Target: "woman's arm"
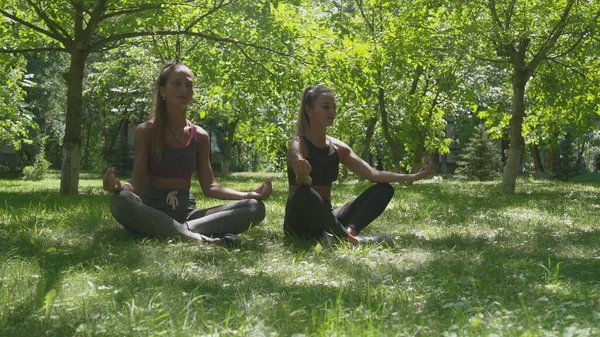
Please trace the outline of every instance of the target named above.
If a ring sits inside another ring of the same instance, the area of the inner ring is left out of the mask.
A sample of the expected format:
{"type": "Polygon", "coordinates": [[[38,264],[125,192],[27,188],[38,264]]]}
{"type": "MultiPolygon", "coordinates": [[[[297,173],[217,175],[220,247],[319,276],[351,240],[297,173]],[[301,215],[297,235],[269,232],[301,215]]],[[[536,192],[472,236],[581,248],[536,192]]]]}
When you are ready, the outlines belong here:
{"type": "Polygon", "coordinates": [[[136,127],[134,142],[134,161],[131,179],[128,181],[133,192],[139,195],[143,192],[147,182],[147,171],[153,135],[153,130],[151,122],[145,122],[136,127]]]}
{"type": "Polygon", "coordinates": [[[207,132],[199,127],[195,127],[198,147],[197,166],[197,173],[200,185],[203,192],[206,196],[218,199],[229,200],[254,199],[265,200],[270,196],[272,189],[271,181],[267,178],[264,183],[250,192],[242,192],[222,186],[216,182],[210,161],[209,140],[209,136],[207,132]]]}
{"type": "Polygon", "coordinates": [[[339,154],[341,163],[350,170],[361,177],[367,179],[371,182],[376,183],[405,182],[410,182],[422,179],[434,172],[431,163],[427,162],[417,174],[402,174],[386,171],[380,171],[373,168],[366,162],[355,154],[353,150],[347,145],[341,141],[330,137],[339,154]]]}
{"type": "Polygon", "coordinates": [[[288,160],[288,164],[292,169],[296,175],[310,173],[311,169],[312,169],[310,163],[306,159],[308,155],[307,150],[304,145],[299,136],[295,136],[290,142],[287,158],[288,160]]]}
{"type": "Polygon", "coordinates": [[[288,154],[288,164],[292,169],[296,176],[296,181],[298,185],[312,185],[312,180],[309,175],[312,169],[310,164],[307,159],[308,153],[306,148],[301,140],[299,136],[292,138],[289,145],[288,154]]]}
{"type": "Polygon", "coordinates": [[[152,126],[149,122],[145,122],[136,127],[134,139],[134,161],[131,179],[128,182],[121,184],[120,180],[116,177],[114,167],[109,167],[104,176],[103,185],[105,190],[112,193],[124,190],[130,191],[138,195],[142,193],[145,187],[147,176],[147,165],[150,151],[150,147],[152,136],[152,126]]]}

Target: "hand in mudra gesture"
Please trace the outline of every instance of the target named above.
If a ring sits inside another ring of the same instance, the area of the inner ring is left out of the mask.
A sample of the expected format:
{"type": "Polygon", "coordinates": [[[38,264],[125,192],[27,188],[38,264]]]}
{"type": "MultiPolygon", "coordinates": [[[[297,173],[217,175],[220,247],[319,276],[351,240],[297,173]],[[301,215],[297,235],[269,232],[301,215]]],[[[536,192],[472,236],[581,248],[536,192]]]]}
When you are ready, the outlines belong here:
{"type": "Polygon", "coordinates": [[[296,171],[295,169],[296,175],[296,181],[298,185],[312,185],[312,179],[309,175],[312,169],[312,168],[309,162],[305,159],[296,159],[295,165],[296,171]]]}
{"type": "Polygon", "coordinates": [[[420,178],[423,178],[428,176],[434,173],[434,169],[432,161],[429,159],[428,159],[421,169],[417,172],[417,176],[420,178]]]}
{"type": "Polygon", "coordinates": [[[120,192],[123,188],[119,179],[117,178],[116,177],[115,172],[115,168],[113,167],[109,167],[106,172],[103,179],[103,187],[105,191],[112,193],[120,192]]]}
{"type": "Polygon", "coordinates": [[[264,200],[268,199],[272,191],[272,185],[271,180],[267,178],[263,184],[262,184],[251,192],[248,193],[245,198],[247,199],[251,199],[264,200]]]}

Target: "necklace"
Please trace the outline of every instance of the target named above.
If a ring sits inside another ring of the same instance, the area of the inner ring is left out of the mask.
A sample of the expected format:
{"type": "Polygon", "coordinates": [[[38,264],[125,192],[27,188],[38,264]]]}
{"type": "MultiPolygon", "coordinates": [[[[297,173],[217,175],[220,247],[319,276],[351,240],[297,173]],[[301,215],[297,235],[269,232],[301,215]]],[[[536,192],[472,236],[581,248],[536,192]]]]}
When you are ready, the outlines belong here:
{"type": "MultiPolygon", "coordinates": [[[[171,133],[177,142],[178,146],[180,146],[184,144],[184,140],[181,138],[177,137],[171,128],[168,128],[171,133]]],[[[185,129],[183,131],[183,135],[181,136],[185,137],[185,129]]]]}

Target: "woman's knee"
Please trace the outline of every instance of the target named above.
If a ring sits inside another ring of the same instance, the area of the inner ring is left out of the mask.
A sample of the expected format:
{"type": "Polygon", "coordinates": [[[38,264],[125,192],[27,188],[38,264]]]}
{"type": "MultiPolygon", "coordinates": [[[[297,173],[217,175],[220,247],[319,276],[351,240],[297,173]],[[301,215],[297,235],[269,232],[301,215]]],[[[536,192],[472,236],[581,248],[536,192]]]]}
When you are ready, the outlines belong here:
{"type": "Polygon", "coordinates": [[[264,204],[261,200],[253,199],[248,199],[244,200],[245,205],[249,210],[255,223],[256,224],[264,219],[266,214],[266,209],[264,204]]]}
{"type": "Polygon", "coordinates": [[[375,187],[379,193],[380,193],[385,197],[391,199],[393,196],[395,191],[391,184],[387,183],[379,183],[375,185],[375,187]]]}
{"type": "Polygon", "coordinates": [[[131,213],[133,205],[138,202],[139,197],[132,192],[124,190],[113,194],[111,199],[109,208],[114,218],[118,220],[122,219],[124,215],[131,213]]]}
{"type": "Polygon", "coordinates": [[[295,189],[294,196],[297,197],[307,196],[311,195],[311,186],[307,185],[300,185],[295,189]]]}
{"type": "Polygon", "coordinates": [[[306,185],[302,185],[297,187],[293,195],[292,194],[292,199],[301,200],[303,201],[316,200],[322,203],[322,200],[318,193],[310,186],[306,185]]]}

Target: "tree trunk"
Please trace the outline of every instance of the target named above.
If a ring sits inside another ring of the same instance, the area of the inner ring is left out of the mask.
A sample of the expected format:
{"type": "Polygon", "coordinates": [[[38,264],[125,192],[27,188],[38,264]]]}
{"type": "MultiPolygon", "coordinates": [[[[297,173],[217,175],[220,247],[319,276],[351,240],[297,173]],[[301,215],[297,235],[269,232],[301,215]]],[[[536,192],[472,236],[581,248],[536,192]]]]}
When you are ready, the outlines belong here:
{"type": "Polygon", "coordinates": [[[546,165],[544,170],[546,179],[550,180],[553,177],[554,165],[555,160],[557,152],[557,148],[553,146],[554,147],[550,147],[546,165]]]}
{"type": "Polygon", "coordinates": [[[393,166],[393,170],[397,172],[401,172],[400,165],[400,154],[397,148],[397,146],[391,135],[389,130],[388,117],[385,104],[385,94],[384,89],[382,85],[379,85],[378,98],[379,109],[381,117],[382,130],[387,143],[390,148],[392,158],[393,166]]]}
{"type": "Polygon", "coordinates": [[[61,174],[61,181],[60,192],[62,195],[78,193],[78,187],[80,168],[81,134],[81,117],[83,101],[82,96],[84,69],[87,55],[84,51],[76,50],[71,53],[70,65],[66,80],[68,85],[67,92],[67,106],[66,121],[63,150],[63,158],[61,174]]]}
{"type": "Polygon", "coordinates": [[[448,173],[448,154],[443,154],[441,157],[441,173],[446,174],[448,173]]]}
{"type": "Polygon", "coordinates": [[[516,181],[525,147],[525,143],[522,134],[522,126],[525,113],[524,104],[525,87],[530,75],[527,68],[516,70],[512,82],[513,91],[512,104],[512,115],[510,123],[510,146],[506,166],[505,164],[503,179],[503,192],[508,193],[514,193],[516,188],[516,181]]]}
{"type": "Polygon", "coordinates": [[[419,171],[421,169],[422,165],[422,161],[424,156],[425,150],[425,135],[420,132],[417,132],[417,143],[416,145],[414,159],[412,164],[410,173],[415,173],[419,171]]]}
{"type": "Polygon", "coordinates": [[[226,128],[227,136],[227,140],[224,147],[223,158],[223,163],[221,168],[221,172],[223,176],[230,176],[230,167],[231,163],[232,151],[233,144],[235,132],[237,126],[237,122],[233,122],[228,124],[226,128]]]}
{"type": "Polygon", "coordinates": [[[90,149],[91,131],[93,123],[92,121],[89,121],[88,126],[86,132],[86,142],[84,150],[83,158],[83,168],[86,170],[90,169],[89,168],[89,157],[90,149]]]}
{"type": "Polygon", "coordinates": [[[370,146],[374,133],[376,124],[377,124],[378,117],[379,116],[375,115],[367,121],[367,127],[362,151],[360,156],[363,160],[368,161],[370,152],[370,146]]]}
{"type": "Polygon", "coordinates": [[[544,173],[544,169],[541,156],[539,151],[539,147],[536,145],[532,145],[530,148],[532,155],[534,163],[535,171],[538,175],[544,173]]]}
{"type": "Polygon", "coordinates": [[[411,173],[417,173],[421,169],[422,165],[423,158],[425,153],[425,147],[426,135],[430,128],[431,122],[435,109],[437,105],[440,94],[440,90],[438,89],[434,98],[431,104],[430,110],[424,127],[420,128],[414,125],[417,141],[416,145],[414,158],[413,162],[411,166],[411,173]]]}

